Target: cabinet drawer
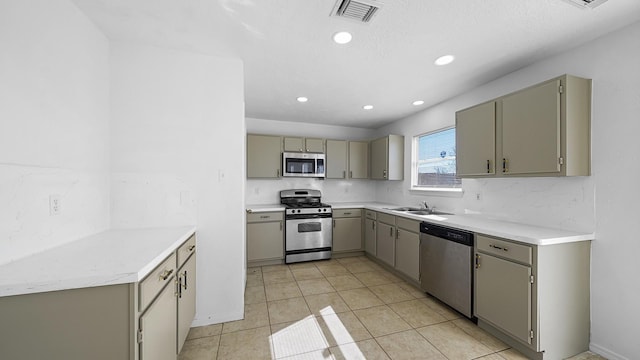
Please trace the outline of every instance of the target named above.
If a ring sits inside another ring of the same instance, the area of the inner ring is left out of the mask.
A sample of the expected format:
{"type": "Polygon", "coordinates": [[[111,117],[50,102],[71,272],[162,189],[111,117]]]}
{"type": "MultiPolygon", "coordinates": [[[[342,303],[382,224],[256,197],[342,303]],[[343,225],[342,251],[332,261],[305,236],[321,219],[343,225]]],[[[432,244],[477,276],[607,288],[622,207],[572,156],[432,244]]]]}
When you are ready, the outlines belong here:
{"type": "Polygon", "coordinates": [[[486,253],[491,254],[507,259],[530,265],[532,264],[532,248],[529,246],[501,240],[481,235],[477,235],[476,240],[476,245],[478,250],[486,253]]]}
{"type": "Polygon", "coordinates": [[[369,210],[365,210],[365,214],[366,218],[372,219],[375,220],[376,218],[377,213],[375,211],[369,210]]]}
{"type": "Polygon", "coordinates": [[[397,227],[400,228],[417,233],[421,232],[420,231],[420,222],[415,220],[412,220],[397,216],[396,219],[397,227]]]}
{"type": "Polygon", "coordinates": [[[189,257],[191,254],[195,253],[196,249],[196,238],[194,234],[178,248],[177,255],[177,267],[179,270],[189,257]]]}
{"type": "Polygon", "coordinates": [[[284,212],[263,212],[261,213],[248,213],[246,218],[247,222],[262,222],[279,221],[283,220],[284,214],[284,212]]]}
{"type": "Polygon", "coordinates": [[[143,280],[139,283],[139,311],[141,311],[148,306],[155,297],[164,287],[167,283],[172,282],[175,276],[176,268],[176,257],[175,253],[173,253],[158,266],[143,280]]]}
{"type": "Polygon", "coordinates": [[[393,215],[391,215],[383,213],[378,213],[377,218],[378,221],[381,222],[392,225],[395,225],[396,223],[396,217],[393,215]]]}
{"type": "Polygon", "coordinates": [[[332,214],[333,218],[340,218],[357,217],[361,217],[362,213],[361,209],[336,209],[335,211],[334,209],[332,214]]]}

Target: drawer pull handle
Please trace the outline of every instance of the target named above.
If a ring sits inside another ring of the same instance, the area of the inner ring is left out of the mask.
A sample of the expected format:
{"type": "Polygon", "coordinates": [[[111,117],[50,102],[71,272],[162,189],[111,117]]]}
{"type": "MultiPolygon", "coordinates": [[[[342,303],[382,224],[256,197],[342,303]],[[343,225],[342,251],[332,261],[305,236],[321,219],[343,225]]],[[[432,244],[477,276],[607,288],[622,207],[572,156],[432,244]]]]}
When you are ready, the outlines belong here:
{"type": "Polygon", "coordinates": [[[188,249],[189,252],[191,252],[195,249],[195,245],[191,245],[188,249]]]}
{"type": "Polygon", "coordinates": [[[504,247],[502,247],[491,244],[492,245],[488,245],[492,248],[499,250],[508,251],[508,248],[504,247]]]}
{"type": "Polygon", "coordinates": [[[174,270],[172,269],[170,270],[165,270],[160,274],[160,278],[163,280],[165,280],[172,274],[174,270]]]}
{"type": "Polygon", "coordinates": [[[346,215],[350,215],[353,213],[349,212],[345,212],[342,214],[346,215]]]}
{"type": "Polygon", "coordinates": [[[263,215],[259,217],[262,219],[268,219],[271,217],[268,215],[263,215]]]}

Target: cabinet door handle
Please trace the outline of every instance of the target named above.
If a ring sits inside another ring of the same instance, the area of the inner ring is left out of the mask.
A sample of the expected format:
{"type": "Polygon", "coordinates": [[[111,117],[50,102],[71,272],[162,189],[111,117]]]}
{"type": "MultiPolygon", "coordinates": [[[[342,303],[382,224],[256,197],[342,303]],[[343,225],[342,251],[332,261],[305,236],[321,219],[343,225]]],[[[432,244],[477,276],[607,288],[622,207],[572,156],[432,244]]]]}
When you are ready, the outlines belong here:
{"type": "Polygon", "coordinates": [[[333,220],[333,228],[337,227],[336,226],[336,220],[333,220]]]}
{"type": "Polygon", "coordinates": [[[502,247],[495,245],[491,244],[491,245],[488,246],[490,247],[498,250],[502,250],[506,252],[508,251],[508,248],[506,247],[502,247]]]}
{"type": "Polygon", "coordinates": [[[343,170],[343,178],[346,178],[346,172],[347,171],[343,170]]]}
{"type": "Polygon", "coordinates": [[[393,228],[390,228],[390,236],[393,237],[393,228]]]}
{"type": "Polygon", "coordinates": [[[352,178],[353,178],[353,173],[350,169],[349,173],[349,177],[352,178]]]}
{"type": "Polygon", "coordinates": [[[280,169],[276,169],[276,177],[280,177],[280,169]]]}
{"type": "Polygon", "coordinates": [[[503,173],[509,172],[508,171],[508,160],[505,158],[503,158],[503,173]]]}
{"type": "Polygon", "coordinates": [[[386,179],[387,177],[387,170],[383,170],[383,178],[386,179]]]}
{"type": "Polygon", "coordinates": [[[486,164],[487,168],[487,173],[490,173],[490,160],[487,160],[486,164]]]}
{"type": "Polygon", "coordinates": [[[480,254],[476,254],[475,259],[475,268],[478,269],[480,268],[480,254]]]}
{"type": "Polygon", "coordinates": [[[399,230],[396,230],[396,239],[400,238],[399,237],[399,230]]]}
{"type": "Polygon", "coordinates": [[[280,221],[280,231],[284,230],[283,229],[283,223],[284,222],[280,221]]]}
{"type": "Polygon", "coordinates": [[[172,274],[174,270],[172,269],[170,270],[165,270],[160,274],[160,278],[164,281],[165,280],[172,274]]]}
{"type": "Polygon", "coordinates": [[[188,274],[186,269],[184,272],[184,282],[183,287],[184,285],[184,290],[187,290],[188,284],[187,278],[188,274]]]}
{"type": "Polygon", "coordinates": [[[372,229],[375,230],[375,224],[377,223],[373,222],[372,223],[372,229]]]}
{"type": "Polygon", "coordinates": [[[195,249],[195,245],[191,245],[188,249],[189,252],[191,252],[195,249]]]}

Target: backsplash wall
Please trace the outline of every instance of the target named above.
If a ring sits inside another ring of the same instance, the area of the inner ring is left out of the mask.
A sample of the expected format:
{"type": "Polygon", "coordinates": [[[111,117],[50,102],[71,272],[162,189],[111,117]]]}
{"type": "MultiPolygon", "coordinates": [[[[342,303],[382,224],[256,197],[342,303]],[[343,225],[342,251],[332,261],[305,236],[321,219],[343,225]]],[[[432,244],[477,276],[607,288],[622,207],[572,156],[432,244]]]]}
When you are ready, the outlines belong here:
{"type": "Polygon", "coordinates": [[[246,183],[246,204],[252,204],[256,205],[265,204],[277,204],[280,202],[279,195],[280,190],[291,189],[314,189],[322,191],[322,202],[371,202],[375,197],[375,182],[368,180],[338,180],[328,179],[324,180],[299,178],[288,178],[290,179],[266,180],[262,180],[248,179],[246,183]]]}
{"type": "Polygon", "coordinates": [[[30,1],[0,1],[0,50],[0,178],[0,264],[43,251],[106,229],[109,225],[109,98],[108,39],[68,0],[34,0],[30,1]],[[61,212],[50,214],[50,199],[51,195],[59,197],[61,212]]]}
{"type": "Polygon", "coordinates": [[[505,178],[483,179],[462,179],[464,193],[454,196],[441,196],[410,191],[408,187],[409,181],[378,183],[376,201],[406,205],[417,205],[424,201],[431,207],[456,213],[479,214],[494,219],[583,232],[594,232],[594,180],[590,177],[569,177],[567,178],[505,178]]]}

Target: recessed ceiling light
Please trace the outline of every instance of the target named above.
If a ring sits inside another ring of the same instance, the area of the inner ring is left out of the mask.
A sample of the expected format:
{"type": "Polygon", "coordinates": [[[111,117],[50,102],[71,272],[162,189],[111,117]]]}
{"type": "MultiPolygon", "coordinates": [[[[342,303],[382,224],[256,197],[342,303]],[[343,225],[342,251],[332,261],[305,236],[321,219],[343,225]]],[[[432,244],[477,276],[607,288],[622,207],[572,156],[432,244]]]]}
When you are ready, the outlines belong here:
{"type": "Polygon", "coordinates": [[[306,97],[299,97],[298,96],[297,101],[303,103],[308,101],[308,98],[306,97]]]}
{"type": "Polygon", "coordinates": [[[418,106],[424,104],[424,101],[422,100],[417,100],[412,103],[414,106],[418,106]]]}
{"type": "Polygon", "coordinates": [[[364,110],[369,110],[373,109],[373,105],[366,105],[364,106],[363,107],[364,110]]]}
{"type": "Polygon", "coordinates": [[[345,44],[349,43],[352,39],[352,37],[351,33],[344,31],[340,32],[338,32],[333,35],[333,39],[335,43],[341,44],[345,44]]]}
{"type": "Polygon", "coordinates": [[[435,60],[434,64],[439,66],[446,65],[447,65],[454,61],[455,57],[452,55],[445,55],[440,57],[435,60]]]}

